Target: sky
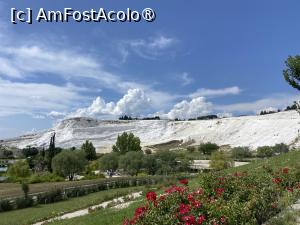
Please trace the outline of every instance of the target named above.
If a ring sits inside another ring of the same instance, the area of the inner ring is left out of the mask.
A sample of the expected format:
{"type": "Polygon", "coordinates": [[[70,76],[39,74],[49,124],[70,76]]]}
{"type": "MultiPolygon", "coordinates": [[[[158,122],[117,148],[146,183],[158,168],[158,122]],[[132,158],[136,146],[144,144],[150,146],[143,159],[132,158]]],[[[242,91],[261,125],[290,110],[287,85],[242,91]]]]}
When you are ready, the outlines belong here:
{"type": "Polygon", "coordinates": [[[103,119],[113,119],[125,114],[138,117],[158,115],[168,119],[180,118],[185,119],[210,114],[217,114],[223,116],[254,114],[261,110],[271,108],[283,108],[299,98],[299,93],[288,85],[283,78],[284,62],[288,56],[300,54],[300,2],[296,0],[279,1],[275,0],[260,0],[244,1],[236,0],[218,1],[214,0],[143,1],[136,0],[112,1],[87,0],[83,1],[62,0],[58,1],[48,0],[14,0],[6,1],[0,0],[0,139],[16,136],[49,128],[59,120],[70,117],[85,116],[103,119]],[[84,22],[54,23],[41,22],[14,24],[10,22],[11,8],[22,10],[30,7],[35,13],[41,8],[48,10],[61,10],[71,8],[83,11],[93,9],[97,10],[102,7],[107,10],[125,10],[129,9],[141,11],[145,8],[152,8],[157,15],[153,22],[112,22],[89,23],[84,22]]]}

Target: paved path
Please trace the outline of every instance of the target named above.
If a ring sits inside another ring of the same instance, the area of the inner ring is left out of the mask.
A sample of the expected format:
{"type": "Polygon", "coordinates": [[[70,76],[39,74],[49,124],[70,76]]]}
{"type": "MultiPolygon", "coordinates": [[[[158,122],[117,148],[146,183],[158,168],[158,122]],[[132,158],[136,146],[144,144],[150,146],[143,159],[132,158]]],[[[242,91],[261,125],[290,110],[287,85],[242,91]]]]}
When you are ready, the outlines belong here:
{"type": "MultiPolygon", "coordinates": [[[[41,225],[46,224],[50,222],[52,222],[56,220],[70,219],[73,218],[86,215],[90,213],[90,211],[92,211],[96,210],[100,208],[106,208],[112,203],[121,203],[113,207],[116,208],[125,208],[129,206],[130,204],[134,202],[135,201],[125,202],[124,198],[126,197],[119,197],[121,198],[117,198],[110,201],[107,201],[97,205],[91,206],[87,208],[64,214],[60,216],[59,216],[33,224],[34,225],[41,225]]],[[[142,194],[142,192],[136,192],[125,196],[133,199],[135,199],[141,196],[142,194]]]]}

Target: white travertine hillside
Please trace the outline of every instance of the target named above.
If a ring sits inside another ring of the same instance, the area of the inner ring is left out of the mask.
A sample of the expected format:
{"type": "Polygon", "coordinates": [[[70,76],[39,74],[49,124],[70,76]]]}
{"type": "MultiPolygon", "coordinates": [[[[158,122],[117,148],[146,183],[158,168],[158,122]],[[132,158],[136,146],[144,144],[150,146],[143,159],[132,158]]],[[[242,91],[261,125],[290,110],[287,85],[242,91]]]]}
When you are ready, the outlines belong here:
{"type": "Polygon", "coordinates": [[[282,143],[298,145],[297,140],[300,127],[300,115],[293,111],[284,112],[260,116],[248,116],[200,121],[170,121],[166,120],[142,121],[104,121],[88,118],[75,118],[64,120],[48,131],[6,140],[0,144],[22,148],[28,145],[35,146],[43,146],[47,147],[51,136],[55,131],[56,135],[56,145],[62,147],[80,146],[86,140],[90,140],[97,148],[98,152],[110,151],[112,144],[116,141],[117,135],[125,131],[132,132],[140,138],[143,146],[167,142],[173,140],[183,140],[194,139],[196,143],[205,142],[214,142],[220,145],[243,146],[248,146],[253,149],[258,146],[269,145],[273,145],[277,143],[282,143]]]}

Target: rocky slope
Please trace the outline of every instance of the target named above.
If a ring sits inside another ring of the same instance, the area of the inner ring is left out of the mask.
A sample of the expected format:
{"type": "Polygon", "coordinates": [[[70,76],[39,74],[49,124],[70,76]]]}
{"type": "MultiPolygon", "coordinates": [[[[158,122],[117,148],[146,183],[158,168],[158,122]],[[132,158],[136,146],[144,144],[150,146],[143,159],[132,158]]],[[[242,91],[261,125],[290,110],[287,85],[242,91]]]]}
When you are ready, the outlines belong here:
{"type": "Polygon", "coordinates": [[[284,112],[260,116],[248,116],[200,121],[170,121],[166,120],[152,121],[103,121],[90,118],[74,118],[65,120],[59,123],[51,129],[47,131],[2,141],[0,144],[22,148],[28,145],[37,146],[43,146],[47,147],[51,136],[55,131],[56,135],[56,145],[62,147],[80,146],[86,140],[90,140],[97,148],[97,152],[104,152],[109,151],[113,143],[116,141],[117,135],[125,131],[132,132],[141,138],[143,146],[167,142],[173,140],[185,140],[194,139],[197,143],[211,141],[220,145],[243,146],[248,146],[253,149],[258,146],[271,145],[282,142],[291,145],[298,145],[298,138],[300,126],[300,116],[294,111],[284,112]]]}

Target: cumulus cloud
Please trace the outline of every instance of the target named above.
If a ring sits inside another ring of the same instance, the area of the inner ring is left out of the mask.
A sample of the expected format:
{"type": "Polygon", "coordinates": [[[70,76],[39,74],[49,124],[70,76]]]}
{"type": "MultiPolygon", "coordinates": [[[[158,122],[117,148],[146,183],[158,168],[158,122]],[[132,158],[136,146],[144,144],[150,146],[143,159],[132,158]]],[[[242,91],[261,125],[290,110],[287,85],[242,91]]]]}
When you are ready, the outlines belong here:
{"type": "Polygon", "coordinates": [[[105,100],[100,97],[96,98],[89,107],[85,108],[80,108],[75,112],[68,115],[68,117],[86,116],[95,117],[100,117],[109,115],[114,116],[126,115],[135,116],[139,116],[143,113],[147,111],[151,106],[151,100],[145,94],[143,90],[137,89],[129,89],[127,93],[117,102],[110,102],[106,103],[105,100]]]}
{"type": "Polygon", "coordinates": [[[240,93],[241,91],[242,90],[238,87],[236,86],[232,86],[234,87],[230,87],[221,89],[207,89],[203,88],[199,89],[195,92],[189,95],[191,98],[195,98],[200,96],[207,97],[218,97],[228,95],[236,95],[240,93]]]}
{"type": "Polygon", "coordinates": [[[168,112],[166,116],[170,119],[174,119],[177,118],[181,119],[196,118],[196,117],[206,115],[210,113],[212,109],[212,103],[208,102],[205,101],[207,100],[203,97],[198,97],[188,101],[184,100],[174,105],[174,107],[168,112]]]}

